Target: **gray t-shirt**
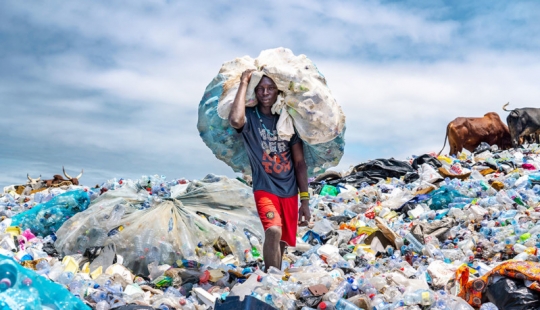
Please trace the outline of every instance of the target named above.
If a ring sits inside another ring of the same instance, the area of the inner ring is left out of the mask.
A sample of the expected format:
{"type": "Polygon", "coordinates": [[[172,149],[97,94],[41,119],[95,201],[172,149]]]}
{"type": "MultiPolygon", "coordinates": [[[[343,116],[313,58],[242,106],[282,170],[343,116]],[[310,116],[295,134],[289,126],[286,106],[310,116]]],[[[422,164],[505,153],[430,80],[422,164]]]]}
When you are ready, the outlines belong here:
{"type": "Polygon", "coordinates": [[[266,116],[259,111],[260,120],[255,108],[246,108],[246,122],[240,132],[241,132],[252,170],[253,184],[253,191],[262,190],[273,194],[283,198],[291,197],[298,194],[298,189],[291,151],[292,146],[300,141],[296,133],[289,141],[280,139],[277,133],[276,127],[279,115],[266,116]],[[266,129],[273,133],[273,136],[268,133],[266,129]],[[263,122],[267,129],[262,126],[263,122]]]}

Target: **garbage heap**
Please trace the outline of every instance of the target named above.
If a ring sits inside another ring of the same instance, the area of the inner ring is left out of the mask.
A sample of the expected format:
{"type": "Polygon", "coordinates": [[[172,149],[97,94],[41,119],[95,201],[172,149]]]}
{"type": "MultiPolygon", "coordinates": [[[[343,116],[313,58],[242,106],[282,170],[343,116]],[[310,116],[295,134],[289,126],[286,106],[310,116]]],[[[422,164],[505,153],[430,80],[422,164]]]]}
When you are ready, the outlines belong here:
{"type": "MultiPolygon", "coordinates": [[[[310,181],[312,221],[310,227],[299,227],[296,247],[287,249],[281,269],[273,268],[263,273],[261,244],[264,236],[254,208],[250,188],[239,181],[211,175],[199,181],[176,180],[168,181],[158,176],[144,177],[139,180],[111,180],[96,188],[71,186],[62,194],[57,188],[50,193],[25,197],[12,193],[0,197],[0,208],[5,218],[0,224],[0,254],[11,257],[36,278],[53,280],[59,294],[69,299],[60,308],[128,309],[130,303],[144,309],[333,309],[540,309],[540,266],[537,250],[540,244],[540,146],[534,145],[504,151],[482,144],[475,152],[451,157],[427,154],[405,161],[378,159],[362,163],[343,173],[326,173],[310,181]],[[54,220],[63,222],[59,228],[44,223],[52,222],[51,214],[63,214],[54,220]]],[[[11,301],[13,283],[29,283],[10,279],[0,266],[0,304],[11,301]]],[[[50,302],[37,293],[44,288],[30,286],[43,306],[50,302]]]]}

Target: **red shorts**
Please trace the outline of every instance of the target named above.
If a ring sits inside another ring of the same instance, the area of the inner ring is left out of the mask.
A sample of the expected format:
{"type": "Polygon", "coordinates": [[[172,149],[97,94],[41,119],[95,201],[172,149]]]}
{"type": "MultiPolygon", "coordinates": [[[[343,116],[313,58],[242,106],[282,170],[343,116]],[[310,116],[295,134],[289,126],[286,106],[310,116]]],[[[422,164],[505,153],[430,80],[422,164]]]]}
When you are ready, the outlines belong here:
{"type": "Polygon", "coordinates": [[[260,190],[254,192],[254,196],[257,209],[262,224],[265,231],[272,226],[278,226],[282,228],[282,235],[281,240],[289,245],[294,247],[296,244],[296,237],[298,221],[298,195],[286,198],[282,198],[270,193],[260,190]]]}

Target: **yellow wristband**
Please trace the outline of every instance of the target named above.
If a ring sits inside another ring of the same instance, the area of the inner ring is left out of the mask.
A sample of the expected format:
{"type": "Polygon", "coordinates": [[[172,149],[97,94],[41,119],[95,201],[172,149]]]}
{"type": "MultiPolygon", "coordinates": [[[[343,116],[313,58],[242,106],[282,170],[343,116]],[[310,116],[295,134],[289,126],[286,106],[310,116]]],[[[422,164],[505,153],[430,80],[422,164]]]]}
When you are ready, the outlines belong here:
{"type": "Polygon", "coordinates": [[[308,197],[300,197],[300,200],[310,200],[310,198],[308,197]]]}
{"type": "Polygon", "coordinates": [[[305,197],[309,197],[309,193],[307,192],[300,192],[299,194],[302,198],[304,196],[305,197]]]}

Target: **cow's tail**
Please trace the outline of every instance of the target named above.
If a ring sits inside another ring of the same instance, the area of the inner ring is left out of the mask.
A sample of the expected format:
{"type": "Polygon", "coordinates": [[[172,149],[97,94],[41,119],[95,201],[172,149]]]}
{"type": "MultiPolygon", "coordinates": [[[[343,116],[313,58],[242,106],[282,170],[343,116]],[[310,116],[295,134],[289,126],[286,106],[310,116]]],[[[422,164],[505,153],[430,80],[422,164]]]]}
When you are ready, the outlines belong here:
{"type": "Polygon", "coordinates": [[[507,104],[503,105],[503,107],[502,107],[504,111],[509,112],[513,111],[512,110],[508,110],[505,108],[509,105],[509,101],[507,104]]]}
{"type": "Polygon", "coordinates": [[[449,128],[450,124],[448,124],[446,131],[445,139],[444,142],[443,147],[439,153],[438,152],[437,156],[441,156],[440,155],[444,149],[445,148],[448,137],[449,128]]]}

